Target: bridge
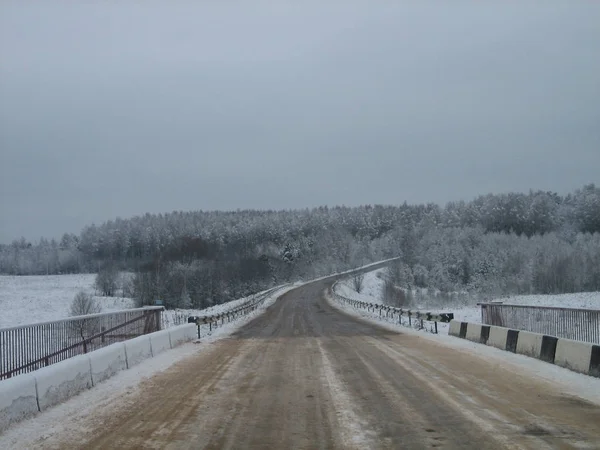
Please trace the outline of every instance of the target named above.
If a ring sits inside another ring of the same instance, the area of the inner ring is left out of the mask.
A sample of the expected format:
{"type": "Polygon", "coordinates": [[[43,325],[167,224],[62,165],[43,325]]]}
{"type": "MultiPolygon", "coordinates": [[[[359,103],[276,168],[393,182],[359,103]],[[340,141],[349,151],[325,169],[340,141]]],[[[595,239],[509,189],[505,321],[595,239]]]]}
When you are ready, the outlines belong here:
{"type": "Polygon", "coordinates": [[[142,383],[139,391],[125,401],[119,401],[80,421],[69,433],[53,437],[60,448],[274,449],[393,449],[600,448],[600,405],[566,393],[560,386],[529,371],[516,371],[513,364],[499,364],[497,358],[487,358],[467,348],[451,347],[414,333],[392,331],[347,315],[331,305],[327,297],[333,281],[326,278],[290,291],[262,314],[227,338],[216,342],[142,383]]]}

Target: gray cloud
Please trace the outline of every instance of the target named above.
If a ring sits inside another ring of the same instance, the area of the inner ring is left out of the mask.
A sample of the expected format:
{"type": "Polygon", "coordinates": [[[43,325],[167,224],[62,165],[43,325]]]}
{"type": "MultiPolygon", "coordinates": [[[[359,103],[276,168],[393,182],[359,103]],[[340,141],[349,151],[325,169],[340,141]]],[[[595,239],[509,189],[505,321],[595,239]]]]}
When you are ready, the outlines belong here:
{"type": "Polygon", "coordinates": [[[600,148],[600,6],[590,3],[489,5],[465,3],[417,5],[329,4],[226,4],[90,3],[72,4],[5,1],[0,7],[0,211],[0,243],[19,237],[54,236],[118,216],[185,209],[287,208],[334,204],[395,203],[469,199],[481,193],[545,189],[565,193],[588,182],[599,182],[600,148]]]}

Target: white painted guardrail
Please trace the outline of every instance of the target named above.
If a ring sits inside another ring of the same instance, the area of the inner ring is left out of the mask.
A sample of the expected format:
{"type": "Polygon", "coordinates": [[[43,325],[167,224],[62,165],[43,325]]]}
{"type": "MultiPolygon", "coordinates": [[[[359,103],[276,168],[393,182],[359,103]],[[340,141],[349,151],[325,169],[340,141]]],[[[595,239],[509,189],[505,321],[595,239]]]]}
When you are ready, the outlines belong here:
{"type": "Polygon", "coordinates": [[[196,325],[186,324],[166,330],[148,334],[124,342],[116,343],[98,350],[71,358],[30,373],[20,375],[0,382],[0,434],[10,425],[47,409],[91,387],[121,371],[132,367],[142,361],[185,342],[196,339],[196,325]]]}
{"type": "Polygon", "coordinates": [[[379,316],[389,318],[397,315],[399,323],[401,317],[408,317],[410,327],[413,319],[420,321],[421,328],[423,328],[423,321],[435,322],[435,333],[438,333],[437,322],[448,323],[452,321],[454,317],[454,313],[440,312],[428,312],[416,310],[412,310],[356,300],[347,298],[337,293],[336,288],[338,281],[331,287],[331,295],[337,300],[347,304],[357,309],[362,309],[374,312],[379,311],[379,316]]]}
{"type": "Polygon", "coordinates": [[[600,378],[600,345],[542,334],[490,325],[463,322],[452,320],[450,324],[449,335],[470,340],[474,342],[495,347],[507,351],[531,357],[569,369],[573,371],[600,378]]]}

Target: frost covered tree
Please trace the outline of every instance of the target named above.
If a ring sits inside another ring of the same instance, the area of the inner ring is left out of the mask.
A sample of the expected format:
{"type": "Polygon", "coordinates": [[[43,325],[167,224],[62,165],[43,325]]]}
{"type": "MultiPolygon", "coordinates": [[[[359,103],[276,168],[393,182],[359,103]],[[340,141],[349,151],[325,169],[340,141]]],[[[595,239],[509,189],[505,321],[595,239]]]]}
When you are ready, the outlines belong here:
{"type": "MultiPolygon", "coordinates": [[[[100,313],[101,311],[101,307],[92,296],[83,291],[79,291],[76,295],[73,300],[70,307],[70,316],[83,316],[100,313]]],[[[84,318],[69,322],[70,326],[70,333],[75,336],[84,340],[96,334],[100,331],[100,322],[98,318],[92,318],[86,319],[84,318]]]]}
{"type": "Polygon", "coordinates": [[[121,269],[136,273],[132,281],[137,304],[152,304],[159,298],[172,308],[180,304],[184,284],[194,307],[220,303],[285,282],[311,278],[355,267],[381,259],[399,256],[404,265],[396,280],[404,289],[425,288],[447,292],[504,293],[556,292],[598,289],[598,259],[600,252],[596,243],[600,230],[600,190],[594,185],[588,185],[566,196],[544,191],[482,195],[469,202],[453,202],[443,207],[433,204],[370,205],[355,207],[340,206],[278,211],[177,211],[165,214],[146,214],[128,219],[117,218],[98,225],[93,224],[84,228],[79,236],[65,234],[59,242],[43,239],[36,242],[21,239],[0,247],[0,272],[15,275],[92,272],[110,263],[121,269]]]}
{"type": "Polygon", "coordinates": [[[352,278],[352,284],[354,289],[357,293],[361,293],[362,289],[363,289],[364,279],[364,274],[362,273],[357,273],[359,274],[355,274],[352,278]]]}
{"type": "Polygon", "coordinates": [[[97,301],[90,295],[83,291],[79,291],[75,296],[70,306],[70,316],[79,316],[100,313],[101,311],[101,307],[97,301]]]}
{"type": "Polygon", "coordinates": [[[111,263],[108,263],[101,267],[96,277],[95,282],[95,286],[100,292],[102,296],[111,297],[115,295],[118,288],[119,273],[115,265],[111,263]]]}

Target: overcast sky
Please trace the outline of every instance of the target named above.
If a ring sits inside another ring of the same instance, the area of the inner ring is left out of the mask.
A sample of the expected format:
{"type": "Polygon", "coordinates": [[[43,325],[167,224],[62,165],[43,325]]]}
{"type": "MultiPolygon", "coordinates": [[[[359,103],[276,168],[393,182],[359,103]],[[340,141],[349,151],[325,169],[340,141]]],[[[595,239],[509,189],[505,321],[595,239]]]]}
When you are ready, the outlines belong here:
{"type": "Polygon", "coordinates": [[[481,193],[550,189],[563,194],[590,182],[600,183],[600,2],[409,2],[238,2],[180,1],[156,3],[135,1],[44,2],[1,0],[0,13],[0,243],[19,238],[59,237],[64,231],[79,232],[84,225],[151,212],[206,209],[293,208],[326,205],[469,200],[481,193]]]}

